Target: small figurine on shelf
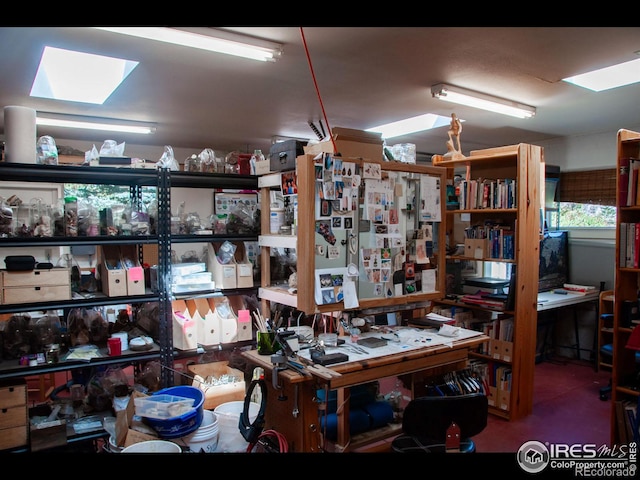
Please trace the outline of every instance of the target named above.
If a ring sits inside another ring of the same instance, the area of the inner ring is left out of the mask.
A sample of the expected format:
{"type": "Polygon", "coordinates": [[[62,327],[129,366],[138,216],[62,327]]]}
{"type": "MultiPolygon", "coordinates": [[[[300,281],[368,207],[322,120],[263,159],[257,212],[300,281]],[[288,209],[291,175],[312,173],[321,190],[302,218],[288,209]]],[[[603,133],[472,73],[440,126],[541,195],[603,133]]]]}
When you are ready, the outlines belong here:
{"type": "Polygon", "coordinates": [[[450,127],[448,131],[449,140],[447,142],[447,152],[443,157],[449,157],[453,159],[462,158],[466,158],[462,153],[460,139],[460,135],[462,131],[462,124],[460,120],[455,113],[452,113],[450,127]]]}

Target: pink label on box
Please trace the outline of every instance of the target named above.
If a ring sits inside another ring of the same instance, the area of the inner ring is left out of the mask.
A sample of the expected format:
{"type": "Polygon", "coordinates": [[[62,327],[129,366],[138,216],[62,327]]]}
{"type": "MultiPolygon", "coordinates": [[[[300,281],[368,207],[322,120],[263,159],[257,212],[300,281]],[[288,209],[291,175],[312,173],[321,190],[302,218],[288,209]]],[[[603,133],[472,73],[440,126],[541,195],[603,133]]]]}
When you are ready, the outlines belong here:
{"type": "Polygon", "coordinates": [[[140,266],[136,267],[132,267],[128,269],[130,279],[133,281],[140,281],[144,279],[144,269],[140,266]]]}

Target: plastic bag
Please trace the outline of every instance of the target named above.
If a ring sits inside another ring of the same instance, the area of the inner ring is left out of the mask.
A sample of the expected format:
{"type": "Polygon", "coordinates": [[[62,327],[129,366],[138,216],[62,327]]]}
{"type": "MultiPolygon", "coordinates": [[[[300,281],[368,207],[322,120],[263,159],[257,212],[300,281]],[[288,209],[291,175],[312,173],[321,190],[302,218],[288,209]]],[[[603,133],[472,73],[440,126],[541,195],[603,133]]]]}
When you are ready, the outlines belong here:
{"type": "Polygon", "coordinates": [[[119,144],[114,140],[106,140],[103,144],[100,149],[100,156],[115,156],[119,157],[124,156],[125,142],[119,144]]]}
{"type": "Polygon", "coordinates": [[[164,152],[160,159],[156,165],[159,168],[167,168],[173,171],[179,171],[180,169],[178,161],[175,158],[174,153],[172,147],[168,145],[164,147],[164,152]]]}
{"type": "Polygon", "coordinates": [[[241,202],[239,202],[228,215],[226,222],[226,233],[231,234],[250,235],[252,234],[260,234],[260,210],[258,209],[252,208],[241,202]]]}
{"type": "Polygon", "coordinates": [[[214,151],[210,148],[206,148],[199,154],[200,162],[200,171],[208,173],[216,173],[217,171],[216,160],[214,151]]]}
{"type": "Polygon", "coordinates": [[[234,257],[237,247],[232,243],[226,240],[221,246],[217,254],[217,258],[220,263],[224,265],[231,263],[234,257]]]}
{"type": "Polygon", "coordinates": [[[94,143],[91,150],[85,152],[85,156],[84,165],[98,165],[99,163],[99,153],[94,143]]]}
{"type": "Polygon", "coordinates": [[[9,237],[12,233],[13,215],[13,211],[8,204],[4,198],[0,198],[0,237],[9,237]]]}
{"type": "Polygon", "coordinates": [[[72,346],[94,344],[100,347],[105,347],[109,336],[109,329],[108,324],[99,310],[92,308],[76,308],[70,310],[67,320],[67,324],[72,346]]]}
{"type": "Polygon", "coordinates": [[[54,165],[58,165],[58,152],[56,144],[54,139],[50,136],[41,136],[37,142],[37,164],[54,165]]]}

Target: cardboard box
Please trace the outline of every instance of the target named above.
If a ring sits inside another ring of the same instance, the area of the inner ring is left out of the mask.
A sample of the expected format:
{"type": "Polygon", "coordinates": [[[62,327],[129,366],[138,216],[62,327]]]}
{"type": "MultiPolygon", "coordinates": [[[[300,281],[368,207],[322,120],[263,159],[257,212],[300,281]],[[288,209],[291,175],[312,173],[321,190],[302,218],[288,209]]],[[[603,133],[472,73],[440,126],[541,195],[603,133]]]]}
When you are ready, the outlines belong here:
{"type": "Polygon", "coordinates": [[[237,278],[236,263],[234,258],[231,258],[231,262],[227,264],[220,263],[217,257],[217,253],[219,246],[209,243],[207,259],[208,270],[212,272],[216,288],[225,289],[232,289],[237,288],[237,278]]]}
{"type": "Polygon", "coordinates": [[[194,378],[192,386],[201,389],[205,394],[204,409],[211,410],[221,404],[233,401],[243,401],[246,393],[246,385],[243,372],[239,370],[229,367],[227,361],[220,361],[211,363],[188,365],[188,371],[194,378]],[[235,382],[219,385],[210,385],[202,382],[206,382],[208,377],[219,378],[224,375],[228,375],[237,379],[235,382]]]}
{"type": "MultiPolygon", "coordinates": [[[[337,127],[333,127],[332,133],[338,153],[340,153],[343,159],[354,158],[361,158],[379,162],[383,161],[383,144],[381,134],[352,129],[337,127]]],[[[303,151],[307,154],[316,155],[320,153],[335,153],[332,140],[325,140],[315,144],[305,146],[303,151]]]]}
{"type": "Polygon", "coordinates": [[[54,421],[49,421],[36,424],[31,424],[30,429],[30,439],[31,451],[34,452],[67,445],[66,420],[56,420],[54,421]]]}
{"type": "Polygon", "coordinates": [[[102,261],[100,264],[100,271],[102,286],[102,290],[105,295],[112,297],[127,296],[127,274],[125,269],[121,266],[120,252],[117,246],[109,245],[104,245],[101,247],[102,253],[102,261]]]}
{"type": "Polygon", "coordinates": [[[488,257],[490,250],[490,243],[488,239],[465,239],[465,251],[464,255],[469,258],[480,259],[488,257]]]}
{"type": "Polygon", "coordinates": [[[145,285],[144,270],[138,260],[138,253],[136,245],[122,245],[119,247],[122,264],[125,268],[126,276],[127,296],[139,295],[144,295],[146,287],[145,285]]]}

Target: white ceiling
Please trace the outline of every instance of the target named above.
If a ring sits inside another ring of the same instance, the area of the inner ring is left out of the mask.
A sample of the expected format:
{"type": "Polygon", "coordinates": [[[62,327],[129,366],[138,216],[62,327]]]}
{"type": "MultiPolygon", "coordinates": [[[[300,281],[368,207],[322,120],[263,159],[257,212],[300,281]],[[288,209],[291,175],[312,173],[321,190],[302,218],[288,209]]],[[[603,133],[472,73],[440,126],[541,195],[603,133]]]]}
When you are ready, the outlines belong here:
{"type": "MultiPolygon", "coordinates": [[[[463,151],[525,142],[533,143],[557,137],[609,132],[640,125],[640,84],[595,93],[563,82],[562,78],[637,58],[640,47],[640,27],[305,27],[303,31],[322,102],[316,92],[299,27],[237,27],[233,30],[284,44],[282,57],[275,63],[265,63],[151,42],[81,27],[0,27],[0,63],[2,67],[0,106],[23,105],[42,111],[154,122],[158,132],[147,137],[76,131],[39,127],[37,134],[101,144],[106,138],[131,144],[250,151],[258,147],[267,152],[274,136],[316,138],[307,122],[326,125],[323,109],[329,126],[361,129],[429,112],[448,116],[453,112],[465,120],[461,137],[463,151]],[[124,58],[141,62],[124,83],[102,106],[29,98],[29,92],[44,45],[124,58]],[[446,83],[491,94],[537,107],[537,115],[532,119],[518,119],[450,104],[431,98],[430,86],[437,83],[446,83]]],[[[415,143],[419,153],[446,153],[447,127],[389,140],[388,144],[415,143]]],[[[0,130],[5,126],[0,115],[0,130]]]]}

